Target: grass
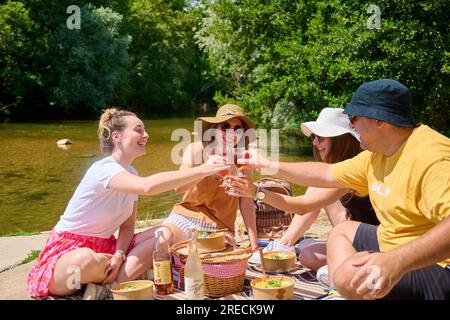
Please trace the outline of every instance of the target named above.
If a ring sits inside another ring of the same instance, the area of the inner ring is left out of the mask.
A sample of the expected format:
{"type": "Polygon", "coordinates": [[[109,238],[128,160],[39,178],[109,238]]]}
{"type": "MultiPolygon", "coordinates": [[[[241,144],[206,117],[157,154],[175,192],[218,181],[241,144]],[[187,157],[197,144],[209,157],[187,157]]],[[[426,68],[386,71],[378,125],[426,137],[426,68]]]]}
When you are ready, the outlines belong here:
{"type": "Polygon", "coordinates": [[[28,255],[20,264],[20,265],[25,264],[29,262],[33,261],[37,259],[41,251],[42,250],[32,250],[28,255]]]}
{"type": "Polygon", "coordinates": [[[1,236],[3,237],[20,236],[28,236],[40,234],[40,232],[36,231],[29,232],[23,231],[17,231],[19,232],[8,233],[1,236]]]}

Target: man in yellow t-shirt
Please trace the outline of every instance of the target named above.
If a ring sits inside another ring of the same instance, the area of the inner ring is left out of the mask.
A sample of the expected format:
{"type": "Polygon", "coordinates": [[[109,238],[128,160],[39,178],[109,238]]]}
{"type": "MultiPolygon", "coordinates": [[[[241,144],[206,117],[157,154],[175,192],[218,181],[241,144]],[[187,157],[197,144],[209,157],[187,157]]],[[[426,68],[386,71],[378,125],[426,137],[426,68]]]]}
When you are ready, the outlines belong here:
{"type": "Polygon", "coordinates": [[[350,299],[450,299],[450,139],[424,125],[417,125],[413,119],[411,97],[408,88],[395,80],[383,79],[364,83],[358,88],[344,112],[349,116],[351,125],[360,135],[362,148],[366,150],[353,158],[336,164],[314,163],[273,163],[261,157],[248,162],[257,168],[272,167],[278,168],[276,176],[297,184],[321,187],[354,189],[363,197],[368,194],[380,223],[379,227],[353,221],[346,221],[336,226],[331,232],[327,242],[327,258],[330,284],[335,285],[339,293],[350,299]]]}

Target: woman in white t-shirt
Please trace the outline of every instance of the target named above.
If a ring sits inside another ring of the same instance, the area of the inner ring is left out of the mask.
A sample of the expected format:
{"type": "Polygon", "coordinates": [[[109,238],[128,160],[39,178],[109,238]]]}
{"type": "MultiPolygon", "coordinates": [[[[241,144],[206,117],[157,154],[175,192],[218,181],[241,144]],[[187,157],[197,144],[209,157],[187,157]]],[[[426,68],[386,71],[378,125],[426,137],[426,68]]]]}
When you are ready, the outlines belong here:
{"type": "Polygon", "coordinates": [[[139,177],[136,170],[131,165],[134,159],[146,153],[146,145],[149,137],[141,120],[133,113],[112,108],[104,111],[99,121],[99,135],[102,152],[111,155],[96,162],[89,168],[72,197],[64,213],[50,234],[46,244],[32,268],[27,281],[27,290],[31,296],[40,297],[51,295],[65,296],[75,293],[83,284],[120,282],[136,278],[152,266],[152,254],[156,230],[161,229],[168,243],[172,240],[173,234],[167,226],[153,228],[137,234],[134,233],[138,195],[153,195],[168,191],[197,179],[213,175],[228,168],[223,157],[212,156],[202,165],[187,170],[163,172],[146,177],[139,177]],[[119,229],[118,239],[113,235],[119,229]]]}

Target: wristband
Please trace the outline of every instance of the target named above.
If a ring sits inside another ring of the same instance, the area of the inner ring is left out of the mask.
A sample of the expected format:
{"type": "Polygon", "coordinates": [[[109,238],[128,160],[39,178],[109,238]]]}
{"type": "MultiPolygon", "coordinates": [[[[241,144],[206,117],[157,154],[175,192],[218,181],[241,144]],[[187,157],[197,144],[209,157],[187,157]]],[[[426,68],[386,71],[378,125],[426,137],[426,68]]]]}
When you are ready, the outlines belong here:
{"type": "Polygon", "coordinates": [[[119,254],[123,262],[127,261],[126,260],[126,256],[123,250],[116,250],[116,253],[115,251],[114,255],[119,254]]]}

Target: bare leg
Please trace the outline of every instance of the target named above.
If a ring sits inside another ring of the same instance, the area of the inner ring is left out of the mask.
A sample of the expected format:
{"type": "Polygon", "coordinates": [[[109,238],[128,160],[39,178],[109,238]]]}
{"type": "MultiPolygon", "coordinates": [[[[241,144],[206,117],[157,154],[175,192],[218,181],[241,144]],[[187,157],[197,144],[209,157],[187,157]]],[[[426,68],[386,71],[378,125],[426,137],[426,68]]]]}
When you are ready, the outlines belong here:
{"type": "Polygon", "coordinates": [[[157,230],[163,231],[166,240],[170,246],[173,244],[187,239],[181,231],[180,229],[173,225],[168,224],[148,229],[137,236],[135,244],[131,251],[128,253],[126,262],[121,267],[115,282],[121,282],[135,279],[140,275],[149,269],[151,269],[153,265],[153,250],[156,239],[155,235],[157,230]]]}
{"type": "MultiPolygon", "coordinates": [[[[286,245],[293,246],[298,240],[309,228],[314,222],[317,218],[321,210],[317,210],[301,215],[298,214],[294,215],[293,219],[287,230],[280,239],[279,243],[286,245]]],[[[315,192],[316,188],[310,187],[306,190],[305,195],[311,194],[315,192]]]]}
{"type": "Polygon", "coordinates": [[[353,262],[371,253],[364,251],[362,252],[358,252],[351,256],[342,263],[337,269],[334,277],[335,285],[339,293],[347,299],[359,300],[363,298],[357,294],[356,290],[362,282],[356,284],[355,288],[350,288],[350,282],[355,274],[362,267],[357,267],[353,266],[353,262]]]}
{"type": "Polygon", "coordinates": [[[353,241],[357,229],[361,222],[351,221],[346,221],[341,223],[334,227],[328,238],[327,243],[327,261],[329,273],[330,286],[333,286],[334,284],[335,273],[338,267],[346,260],[356,254],[356,251],[353,246],[353,241]]]}
{"type": "Polygon", "coordinates": [[[312,270],[316,271],[327,263],[326,248],[326,243],[316,243],[308,246],[301,251],[299,256],[299,260],[302,265],[312,270]]]}
{"type": "Polygon", "coordinates": [[[79,289],[76,284],[101,283],[106,278],[110,259],[107,255],[95,252],[88,248],[78,248],[63,255],[59,258],[55,268],[54,275],[49,287],[49,293],[52,295],[64,296],[73,294],[79,289]]]}
{"type": "Polygon", "coordinates": [[[310,227],[318,217],[320,211],[319,210],[311,212],[304,215],[295,215],[289,226],[287,230],[280,239],[279,243],[286,245],[293,246],[298,240],[310,227]]]}

